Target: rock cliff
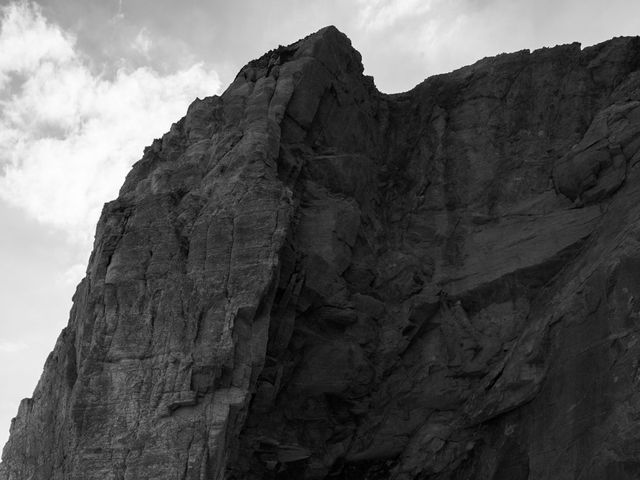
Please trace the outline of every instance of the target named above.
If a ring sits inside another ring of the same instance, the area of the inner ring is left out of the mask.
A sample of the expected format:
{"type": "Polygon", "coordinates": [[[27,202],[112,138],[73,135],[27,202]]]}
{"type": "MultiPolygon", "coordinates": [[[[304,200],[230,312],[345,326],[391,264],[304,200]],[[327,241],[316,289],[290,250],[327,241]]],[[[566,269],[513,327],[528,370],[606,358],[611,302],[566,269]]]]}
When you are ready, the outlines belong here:
{"type": "Polygon", "coordinates": [[[223,95],[197,100],[161,140],[155,140],[129,174],[117,199],[104,206],[86,276],[77,288],[68,326],[62,332],[32,398],[22,401],[0,467],[1,480],[268,479],[637,479],[640,475],[640,38],[618,38],[582,50],[579,44],[499,55],[447,74],[431,77],[407,93],[389,95],[378,92],[347,37],[331,26],[247,64],[223,95]]]}

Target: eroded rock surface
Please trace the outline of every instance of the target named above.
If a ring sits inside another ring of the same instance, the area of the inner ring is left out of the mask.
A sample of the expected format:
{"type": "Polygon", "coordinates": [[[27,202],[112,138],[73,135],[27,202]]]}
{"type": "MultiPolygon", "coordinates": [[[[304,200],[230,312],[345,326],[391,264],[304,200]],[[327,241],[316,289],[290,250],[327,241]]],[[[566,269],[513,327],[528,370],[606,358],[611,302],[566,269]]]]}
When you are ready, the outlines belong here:
{"type": "Polygon", "coordinates": [[[582,50],[578,44],[490,57],[451,73],[430,78],[409,92],[391,96],[378,92],[347,37],[331,26],[287,47],[281,47],[246,65],[223,95],[194,101],[184,118],[151,145],[131,171],[116,200],[105,205],[85,279],[78,286],[68,327],[62,332],[32,398],[22,402],[0,465],[1,480],[266,479],[636,479],[640,474],[640,110],[640,38],[619,38],[582,50]]]}

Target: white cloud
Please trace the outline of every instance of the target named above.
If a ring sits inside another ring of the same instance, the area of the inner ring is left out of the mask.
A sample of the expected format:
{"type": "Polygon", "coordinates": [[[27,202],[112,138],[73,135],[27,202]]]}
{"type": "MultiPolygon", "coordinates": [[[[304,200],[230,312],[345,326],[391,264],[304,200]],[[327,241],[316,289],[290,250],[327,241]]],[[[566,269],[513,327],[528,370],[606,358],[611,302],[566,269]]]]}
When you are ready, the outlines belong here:
{"type": "Polygon", "coordinates": [[[153,43],[146,28],[142,28],[138,33],[134,39],[132,43],[132,48],[136,51],[148,57],[149,52],[153,45],[153,43]]]}
{"type": "Polygon", "coordinates": [[[0,88],[2,88],[8,79],[8,73],[24,74],[34,70],[40,63],[50,61],[70,61],[74,55],[72,41],[61,30],[50,27],[42,16],[29,9],[26,3],[13,3],[2,8],[2,23],[0,29],[0,88]]]}
{"type": "Polygon", "coordinates": [[[122,0],[118,0],[118,9],[116,14],[113,19],[113,21],[117,21],[116,22],[124,19],[123,6],[123,2],[122,0]]]}
{"type": "Polygon", "coordinates": [[[170,125],[184,114],[189,103],[197,96],[211,95],[218,92],[220,84],[217,74],[200,64],[168,75],[162,75],[150,68],[120,69],[110,79],[92,72],[87,60],[77,51],[74,38],[46,20],[38,8],[31,3],[21,2],[1,8],[0,53],[0,198],[25,210],[29,215],[46,224],[66,230],[73,239],[87,243],[91,238],[99,212],[104,202],[114,198],[131,164],[141,157],[144,146],[167,131],[170,125]]]}
{"type": "Polygon", "coordinates": [[[387,28],[402,20],[412,17],[420,16],[431,10],[436,0],[357,0],[361,8],[359,14],[359,18],[360,26],[369,29],[378,30],[387,28]]]}
{"type": "Polygon", "coordinates": [[[0,340],[0,354],[9,353],[7,354],[15,353],[19,352],[27,348],[27,345],[23,342],[17,342],[2,340],[0,340]]]}

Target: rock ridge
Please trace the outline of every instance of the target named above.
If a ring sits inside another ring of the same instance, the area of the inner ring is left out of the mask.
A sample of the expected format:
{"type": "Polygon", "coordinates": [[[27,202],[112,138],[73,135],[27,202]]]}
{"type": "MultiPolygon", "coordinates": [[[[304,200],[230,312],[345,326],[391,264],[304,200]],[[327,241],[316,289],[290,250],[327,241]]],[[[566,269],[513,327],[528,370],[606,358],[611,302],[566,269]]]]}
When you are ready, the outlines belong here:
{"type": "Polygon", "coordinates": [[[379,92],[349,39],[334,27],[327,27],[291,45],[277,48],[248,63],[222,95],[197,100],[163,138],[155,140],[128,174],[117,199],[104,205],[85,277],[76,290],[68,326],[62,331],[32,398],[22,401],[0,464],[1,480],[181,479],[509,479],[638,478],[640,398],[638,392],[640,266],[640,37],[620,37],[582,50],[578,44],[498,55],[447,74],[430,77],[408,92],[390,95],[379,92]]]}

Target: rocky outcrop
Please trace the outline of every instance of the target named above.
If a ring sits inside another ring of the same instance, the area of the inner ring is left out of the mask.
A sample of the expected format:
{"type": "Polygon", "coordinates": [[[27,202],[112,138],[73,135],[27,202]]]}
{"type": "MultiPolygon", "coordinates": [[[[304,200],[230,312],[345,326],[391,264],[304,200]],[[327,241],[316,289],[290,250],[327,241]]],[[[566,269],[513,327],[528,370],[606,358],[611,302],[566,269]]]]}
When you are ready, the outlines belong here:
{"type": "Polygon", "coordinates": [[[129,174],[116,200],[104,206],[86,276],[77,289],[68,327],[62,333],[32,398],[22,402],[0,465],[1,480],[127,479],[511,479],[636,479],[640,473],[639,322],[640,314],[640,38],[619,38],[582,50],[578,44],[491,57],[451,73],[430,78],[409,92],[390,96],[378,92],[347,37],[331,26],[287,47],[281,47],[246,65],[222,96],[197,100],[161,140],[155,140],[129,174]]]}

